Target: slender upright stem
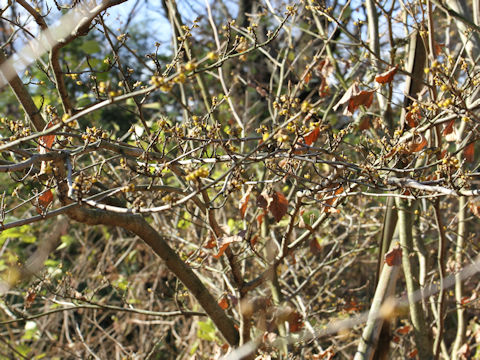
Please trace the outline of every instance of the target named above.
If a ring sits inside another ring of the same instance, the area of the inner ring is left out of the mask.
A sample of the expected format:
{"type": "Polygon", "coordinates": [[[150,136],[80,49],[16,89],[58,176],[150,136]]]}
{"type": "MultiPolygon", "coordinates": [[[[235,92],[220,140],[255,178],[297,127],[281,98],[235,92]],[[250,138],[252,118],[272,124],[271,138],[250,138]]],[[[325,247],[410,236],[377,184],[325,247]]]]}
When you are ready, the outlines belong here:
{"type": "Polygon", "coordinates": [[[396,198],[398,215],[399,237],[403,252],[402,261],[406,284],[409,303],[411,321],[414,329],[414,335],[420,359],[433,359],[432,347],[430,341],[430,330],[425,320],[425,315],[420,302],[416,301],[415,293],[419,288],[417,279],[418,277],[418,268],[410,255],[413,250],[412,219],[411,205],[408,200],[400,198],[396,198]]]}
{"type": "Polygon", "coordinates": [[[465,318],[464,314],[465,310],[461,304],[462,299],[464,295],[463,290],[463,285],[459,270],[463,261],[464,242],[466,235],[466,225],[465,221],[466,215],[466,204],[467,202],[465,197],[459,197],[458,221],[457,240],[456,242],[455,255],[456,272],[455,277],[455,298],[457,309],[457,331],[452,350],[452,359],[455,359],[458,351],[463,344],[465,337],[465,318]]]}

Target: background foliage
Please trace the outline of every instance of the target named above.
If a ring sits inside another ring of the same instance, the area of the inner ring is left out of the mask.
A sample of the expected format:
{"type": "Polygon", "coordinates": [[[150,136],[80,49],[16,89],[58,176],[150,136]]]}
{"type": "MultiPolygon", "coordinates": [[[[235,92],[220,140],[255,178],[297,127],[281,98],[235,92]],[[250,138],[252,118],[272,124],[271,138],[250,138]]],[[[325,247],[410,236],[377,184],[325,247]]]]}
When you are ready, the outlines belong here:
{"type": "Polygon", "coordinates": [[[479,356],[478,284],[476,275],[478,199],[478,104],[479,1],[316,1],[285,3],[278,1],[151,2],[142,0],[78,1],[19,1],[0,2],[0,70],[3,74],[0,92],[0,179],[2,186],[0,217],[0,358],[53,359],[287,358],[318,359],[475,358],[479,356]],[[45,30],[72,27],[67,36],[55,39],[44,54],[39,53],[23,68],[20,59],[45,30]],[[64,14],[83,14],[78,23],[57,22],[64,14]]]}

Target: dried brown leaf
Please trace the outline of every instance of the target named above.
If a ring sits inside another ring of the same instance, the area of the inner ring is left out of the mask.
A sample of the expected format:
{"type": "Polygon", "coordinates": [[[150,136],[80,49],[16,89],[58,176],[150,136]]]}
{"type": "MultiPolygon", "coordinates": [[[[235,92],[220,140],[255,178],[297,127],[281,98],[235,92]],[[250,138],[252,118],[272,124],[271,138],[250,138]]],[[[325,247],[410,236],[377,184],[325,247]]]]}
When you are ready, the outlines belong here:
{"type": "Polygon", "coordinates": [[[241,231],[235,235],[221,236],[223,237],[218,238],[217,243],[219,250],[217,254],[212,256],[217,259],[221,257],[230,244],[234,242],[240,242],[244,239],[246,232],[247,231],[243,230],[241,231]]]}
{"type": "Polygon", "coordinates": [[[320,131],[320,127],[318,126],[316,127],[306,135],[304,136],[305,144],[309,146],[311,146],[317,139],[319,135],[320,131]]]}
{"type": "Polygon", "coordinates": [[[359,124],[359,129],[360,131],[367,130],[371,127],[370,118],[369,116],[364,116],[366,117],[363,117],[359,124]]]}
{"type": "Polygon", "coordinates": [[[271,212],[274,217],[276,222],[279,222],[287,212],[288,210],[288,201],[285,196],[281,192],[275,191],[272,196],[270,202],[268,206],[268,210],[271,212]]]}
{"type": "Polygon", "coordinates": [[[313,72],[310,71],[306,72],[306,73],[304,77],[304,81],[307,85],[311,79],[312,75],[312,73],[313,72]]]}
{"type": "Polygon", "coordinates": [[[261,208],[263,209],[267,209],[268,207],[269,202],[271,198],[268,194],[268,192],[264,190],[261,194],[259,194],[256,200],[256,205],[261,208]]]}
{"type": "Polygon", "coordinates": [[[385,262],[388,266],[392,266],[397,265],[395,266],[401,265],[402,257],[402,250],[400,246],[401,245],[397,243],[395,247],[390,251],[386,253],[384,258],[385,262]]]}
{"type": "Polygon", "coordinates": [[[337,111],[340,106],[348,104],[350,100],[352,97],[353,96],[358,93],[358,87],[357,83],[355,83],[350,86],[342,97],[333,108],[334,111],[337,111]]]}
{"type": "Polygon", "coordinates": [[[468,163],[473,163],[474,161],[475,148],[475,144],[476,143],[472,142],[465,147],[464,152],[465,158],[468,163]]]}
{"type": "Polygon", "coordinates": [[[259,227],[262,225],[263,219],[265,215],[265,212],[260,213],[256,218],[257,222],[257,223],[259,227]]]}
{"type": "Polygon", "coordinates": [[[38,205],[36,208],[37,212],[40,214],[44,211],[53,200],[53,194],[51,190],[49,188],[48,190],[41,194],[38,198],[38,205]]]}
{"type": "Polygon", "coordinates": [[[341,187],[331,194],[330,196],[334,196],[329,199],[328,198],[325,202],[326,205],[324,209],[324,212],[331,213],[339,213],[339,210],[335,209],[334,204],[337,199],[337,195],[338,195],[344,192],[344,189],[342,185],[341,187]]]}
{"type": "Polygon", "coordinates": [[[469,206],[472,213],[474,215],[479,218],[480,218],[480,201],[477,199],[475,199],[470,201],[469,206]]]}
{"type": "Polygon", "coordinates": [[[418,152],[422,150],[427,146],[428,142],[426,138],[421,134],[416,134],[418,135],[415,135],[413,140],[409,142],[409,151],[412,153],[418,152]]]}
{"type": "Polygon", "coordinates": [[[312,356],[312,360],[331,360],[334,358],[335,354],[335,352],[330,348],[327,349],[317,354],[313,354],[312,356]]]}
{"type": "MultiPolygon", "coordinates": [[[[49,150],[53,145],[55,139],[55,135],[44,135],[46,136],[41,136],[39,139],[39,152],[41,153],[45,153],[51,150],[49,150]]],[[[53,126],[54,125],[53,121],[50,121],[45,128],[45,130],[53,126]]]]}
{"type": "Polygon", "coordinates": [[[239,208],[242,220],[245,216],[245,214],[247,209],[250,196],[252,188],[252,186],[249,186],[246,192],[241,199],[239,203],[239,208]]]}
{"type": "Polygon", "coordinates": [[[396,73],[398,69],[398,67],[396,66],[392,68],[391,68],[383,73],[380,74],[375,77],[375,81],[378,83],[383,84],[389,83],[393,81],[394,76],[396,73]]]}
{"type": "Polygon", "coordinates": [[[37,293],[32,289],[30,289],[27,293],[27,294],[24,301],[25,308],[27,309],[31,307],[36,298],[37,293]]]}
{"type": "Polygon", "coordinates": [[[410,128],[415,128],[418,124],[419,115],[411,111],[407,113],[405,119],[410,128]]]}
{"type": "Polygon", "coordinates": [[[213,235],[214,234],[210,234],[210,238],[206,245],[204,247],[207,249],[211,249],[215,248],[215,247],[217,243],[213,235]]]}
{"type": "Polygon", "coordinates": [[[323,77],[319,88],[318,91],[319,96],[323,98],[324,97],[330,94],[330,88],[326,79],[324,78],[323,77]]]}
{"type": "Polygon", "coordinates": [[[348,103],[348,108],[347,106],[348,113],[353,114],[358,107],[360,106],[364,106],[368,109],[370,107],[373,101],[373,95],[375,91],[373,90],[362,90],[357,94],[351,97],[351,98],[348,103]]]}
{"type": "Polygon", "coordinates": [[[442,132],[442,135],[445,136],[453,132],[455,121],[455,119],[453,119],[446,125],[442,132]]]}
{"type": "Polygon", "coordinates": [[[318,238],[315,237],[310,240],[309,245],[310,250],[314,255],[318,255],[320,254],[323,247],[321,245],[318,238]]]}
{"type": "Polygon", "coordinates": [[[302,316],[297,312],[296,311],[292,311],[288,316],[287,321],[289,325],[289,328],[290,332],[294,332],[292,333],[298,332],[303,328],[304,324],[302,316]]]}
{"type": "Polygon", "coordinates": [[[468,343],[464,343],[459,349],[457,353],[458,359],[460,360],[469,359],[471,354],[471,351],[468,343]]]}
{"type": "Polygon", "coordinates": [[[416,358],[416,357],[418,353],[418,349],[415,348],[415,349],[408,353],[407,356],[409,358],[416,358]]]}
{"type": "Polygon", "coordinates": [[[405,335],[409,333],[411,331],[412,327],[410,325],[407,325],[397,328],[396,332],[401,335],[405,335]]]}
{"type": "Polygon", "coordinates": [[[229,304],[228,300],[226,296],[224,296],[218,303],[219,306],[224,310],[228,309],[229,305],[229,304]]]}

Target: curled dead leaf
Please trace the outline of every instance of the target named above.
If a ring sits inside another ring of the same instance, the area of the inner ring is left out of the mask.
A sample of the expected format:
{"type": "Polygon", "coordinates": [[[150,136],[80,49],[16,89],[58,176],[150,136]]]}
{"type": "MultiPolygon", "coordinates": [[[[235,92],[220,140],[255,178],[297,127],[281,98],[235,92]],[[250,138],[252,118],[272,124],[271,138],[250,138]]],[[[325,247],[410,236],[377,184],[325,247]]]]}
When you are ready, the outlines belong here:
{"type": "Polygon", "coordinates": [[[239,208],[242,220],[245,216],[245,215],[248,205],[248,203],[250,196],[252,188],[252,186],[249,186],[246,192],[241,199],[239,203],[239,208]]]}
{"type": "Polygon", "coordinates": [[[395,247],[390,251],[386,253],[384,258],[385,262],[388,266],[396,266],[401,265],[402,257],[402,250],[400,244],[397,243],[395,247]]]}
{"type": "Polygon", "coordinates": [[[442,51],[442,50],[445,46],[445,44],[443,43],[439,43],[435,41],[434,44],[434,52],[435,56],[437,56],[441,55],[442,51]]]}
{"type": "Polygon", "coordinates": [[[361,307],[355,299],[352,299],[345,305],[344,310],[345,311],[349,313],[361,311],[361,307]]]}
{"type": "Polygon", "coordinates": [[[442,135],[445,136],[445,140],[448,142],[453,142],[457,141],[458,138],[456,129],[454,125],[455,123],[455,119],[453,119],[446,125],[442,132],[442,135]]]}
{"type": "Polygon", "coordinates": [[[312,355],[312,360],[331,360],[334,358],[335,354],[331,347],[329,349],[328,347],[325,351],[321,351],[320,353],[312,355]]]}
{"type": "Polygon", "coordinates": [[[325,201],[326,206],[324,208],[324,212],[331,213],[339,213],[339,210],[334,207],[334,204],[340,194],[344,192],[344,190],[343,186],[340,186],[338,189],[328,195],[329,196],[333,196],[325,201]]]}
{"type": "Polygon", "coordinates": [[[219,306],[224,310],[228,309],[229,305],[228,298],[225,296],[223,296],[221,300],[218,303],[219,306]]]}
{"type": "Polygon", "coordinates": [[[311,79],[312,75],[312,72],[311,71],[307,71],[304,76],[303,78],[305,83],[308,84],[311,79]]]}
{"type": "Polygon", "coordinates": [[[418,124],[420,117],[421,116],[417,113],[411,111],[407,113],[405,118],[406,122],[410,128],[414,128],[419,125],[418,124]]]}
{"type": "Polygon", "coordinates": [[[334,70],[334,66],[328,57],[325,59],[319,62],[315,69],[315,74],[318,76],[322,76],[323,78],[327,78],[332,74],[334,70]]]}
{"type": "Polygon", "coordinates": [[[281,192],[275,191],[272,196],[272,199],[269,204],[268,208],[274,217],[276,222],[279,222],[287,212],[288,210],[288,201],[285,196],[281,192]]]}
{"type": "Polygon", "coordinates": [[[453,132],[453,127],[455,123],[455,119],[453,119],[446,125],[442,132],[442,135],[447,135],[453,132]]]}
{"type": "MultiPolygon", "coordinates": [[[[45,154],[50,151],[50,150],[53,145],[55,139],[55,135],[47,135],[39,137],[39,141],[38,150],[40,154],[45,154]]],[[[47,164],[44,160],[41,163],[40,175],[45,173],[46,172],[47,164]]],[[[50,121],[47,125],[44,130],[48,129],[54,125],[53,121],[50,121]]]]}
{"type": "MultiPolygon", "coordinates": [[[[52,147],[55,139],[55,135],[44,135],[46,136],[41,136],[39,139],[39,151],[41,154],[50,151],[49,149],[52,147]]],[[[46,130],[54,125],[53,121],[49,121],[47,125],[44,130],[46,130]]]]}
{"type": "Polygon", "coordinates": [[[258,235],[254,235],[250,240],[250,245],[253,249],[254,248],[258,241],[259,236],[258,235]]]}
{"type": "Polygon", "coordinates": [[[476,199],[470,200],[469,205],[470,211],[471,209],[472,214],[479,218],[480,218],[480,202],[478,198],[476,199]]]}
{"type": "Polygon", "coordinates": [[[471,358],[471,351],[468,343],[464,343],[459,349],[457,353],[458,359],[460,359],[462,360],[471,358]]]}
{"type": "Polygon", "coordinates": [[[215,248],[215,247],[217,243],[213,235],[214,234],[210,234],[210,238],[206,245],[204,247],[207,249],[211,249],[215,248]]]}
{"type": "Polygon", "coordinates": [[[418,353],[418,349],[415,348],[415,349],[408,353],[407,356],[409,358],[416,358],[416,357],[418,353]]]}
{"type": "Polygon", "coordinates": [[[454,126],[453,131],[453,132],[445,136],[445,140],[448,142],[456,142],[458,140],[458,136],[456,128],[454,126]]]}
{"type": "Polygon", "coordinates": [[[304,325],[302,316],[295,310],[288,306],[287,307],[279,308],[276,311],[274,320],[276,324],[283,324],[286,322],[288,323],[290,332],[297,332],[301,330],[304,325]]]}
{"type": "Polygon", "coordinates": [[[260,86],[256,86],[256,88],[255,88],[258,94],[262,96],[263,97],[268,97],[268,93],[264,88],[260,86]]]}
{"type": "Polygon", "coordinates": [[[364,116],[361,120],[359,124],[359,129],[360,131],[367,130],[371,127],[370,118],[369,116],[364,116]]]}
{"type": "Polygon", "coordinates": [[[268,203],[270,197],[266,191],[264,191],[260,194],[259,194],[256,200],[256,205],[261,208],[265,210],[268,206],[269,201],[268,203]]]}
{"type": "Polygon", "coordinates": [[[358,94],[358,87],[357,83],[355,83],[350,86],[342,97],[333,108],[334,111],[337,111],[339,107],[348,103],[352,96],[354,96],[357,92],[358,94]]]}
{"type": "Polygon", "coordinates": [[[51,190],[49,188],[48,190],[42,193],[38,198],[38,205],[36,208],[37,212],[40,214],[44,212],[48,206],[53,200],[53,194],[51,190]]]}
{"type": "Polygon", "coordinates": [[[309,245],[310,251],[315,255],[320,255],[323,248],[321,244],[320,243],[320,239],[319,239],[315,237],[310,240],[309,245]]]}
{"type": "Polygon", "coordinates": [[[365,90],[359,91],[358,84],[354,83],[346,92],[339,101],[333,108],[335,112],[340,106],[347,105],[343,115],[352,116],[356,109],[360,106],[370,107],[373,101],[373,95],[376,90],[365,90]]]}
{"type": "Polygon", "coordinates": [[[389,83],[393,81],[394,76],[396,73],[398,69],[398,66],[396,66],[380,74],[375,77],[375,81],[378,83],[383,84],[389,83]]]}
{"type": "Polygon", "coordinates": [[[242,230],[235,235],[221,236],[223,237],[218,238],[217,243],[219,250],[217,254],[212,256],[216,259],[220,258],[231,243],[236,242],[241,242],[244,238],[246,234],[246,230],[242,230]]]}
{"type": "Polygon", "coordinates": [[[368,109],[370,107],[373,101],[373,95],[375,91],[373,90],[362,90],[351,98],[348,103],[348,107],[347,108],[349,112],[353,114],[356,109],[360,106],[364,106],[368,109]]]}
{"type": "Polygon", "coordinates": [[[257,223],[259,227],[262,225],[263,219],[265,215],[265,212],[260,213],[256,218],[257,222],[257,223]]]}
{"type": "Polygon", "coordinates": [[[408,148],[409,152],[413,153],[418,152],[422,150],[427,146],[428,142],[426,138],[421,134],[416,134],[413,139],[408,144],[408,148]]]}
{"type": "Polygon", "coordinates": [[[464,150],[464,154],[465,158],[468,163],[473,163],[474,161],[475,143],[473,142],[466,146],[464,150]]]}
{"type": "Polygon", "coordinates": [[[34,301],[35,301],[36,297],[37,294],[35,290],[31,289],[28,290],[30,291],[28,291],[24,301],[25,307],[26,309],[30,308],[34,301]]]}
{"type": "Polygon", "coordinates": [[[304,325],[302,316],[298,313],[298,312],[294,311],[289,314],[287,321],[289,325],[289,331],[293,333],[298,332],[302,329],[304,325]]]}
{"type": "Polygon", "coordinates": [[[257,206],[265,210],[268,210],[274,217],[276,222],[279,222],[288,211],[288,201],[282,192],[274,191],[269,194],[268,190],[264,190],[257,198],[257,206]]]}
{"type": "Polygon", "coordinates": [[[311,146],[317,139],[319,135],[320,131],[320,127],[318,126],[316,127],[306,135],[304,136],[305,144],[309,146],[311,146]]]}
{"type": "Polygon", "coordinates": [[[406,326],[402,326],[398,328],[397,328],[396,332],[401,335],[405,335],[409,333],[411,331],[412,327],[409,325],[404,325],[406,326]]]}
{"type": "Polygon", "coordinates": [[[319,96],[322,98],[330,94],[330,88],[325,78],[322,78],[321,84],[320,85],[318,91],[319,96]]]}

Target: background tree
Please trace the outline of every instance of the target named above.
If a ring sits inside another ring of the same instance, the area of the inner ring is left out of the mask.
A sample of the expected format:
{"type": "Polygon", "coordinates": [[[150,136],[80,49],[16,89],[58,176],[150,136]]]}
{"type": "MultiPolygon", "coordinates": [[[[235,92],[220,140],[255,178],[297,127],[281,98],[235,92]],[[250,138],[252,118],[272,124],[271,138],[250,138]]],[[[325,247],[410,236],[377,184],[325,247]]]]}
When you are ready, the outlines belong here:
{"type": "Polygon", "coordinates": [[[388,1],[317,1],[293,3],[248,1],[196,3],[166,0],[160,3],[123,0],[58,2],[21,0],[1,4],[0,99],[0,179],[3,183],[0,212],[1,358],[127,358],[150,359],[183,358],[353,358],[467,358],[476,356],[480,325],[476,316],[478,284],[472,280],[478,269],[476,237],[478,208],[476,140],[478,136],[478,2],[388,1]]]}

